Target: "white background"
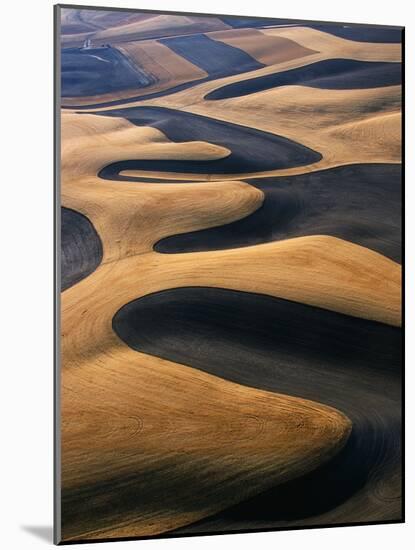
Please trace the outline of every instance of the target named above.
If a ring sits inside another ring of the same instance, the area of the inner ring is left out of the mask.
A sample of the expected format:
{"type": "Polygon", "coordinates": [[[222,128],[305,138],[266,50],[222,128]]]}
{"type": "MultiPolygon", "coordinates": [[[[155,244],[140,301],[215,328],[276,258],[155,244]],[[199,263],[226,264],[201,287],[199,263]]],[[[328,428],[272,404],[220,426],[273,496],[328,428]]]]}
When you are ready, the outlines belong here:
{"type": "MultiPolygon", "coordinates": [[[[8,550],[44,547],[51,544],[52,506],[52,353],[53,338],[52,295],[53,190],[52,157],[53,96],[52,31],[52,0],[9,0],[1,6],[1,116],[0,120],[2,169],[0,175],[0,235],[1,347],[0,354],[2,425],[1,431],[0,546],[8,550]]],[[[105,548],[137,548],[159,550],[222,548],[273,548],[342,549],[373,547],[377,550],[414,547],[408,542],[415,537],[415,489],[414,404],[413,343],[414,295],[412,285],[407,284],[407,427],[407,525],[326,529],[199,538],[122,542],[105,548]]],[[[92,4],[108,6],[225,13],[230,14],[385,24],[406,25],[407,47],[407,125],[414,122],[414,84],[415,18],[410,16],[410,2],[402,0],[345,0],[338,2],[319,0],[290,0],[282,2],[223,0],[141,0],[90,0],[92,4]]],[[[407,281],[414,280],[414,165],[412,161],[414,142],[409,135],[406,148],[408,152],[406,177],[408,222],[407,233],[407,281]]],[[[86,549],[103,547],[95,545],[82,545],[86,549]]]]}

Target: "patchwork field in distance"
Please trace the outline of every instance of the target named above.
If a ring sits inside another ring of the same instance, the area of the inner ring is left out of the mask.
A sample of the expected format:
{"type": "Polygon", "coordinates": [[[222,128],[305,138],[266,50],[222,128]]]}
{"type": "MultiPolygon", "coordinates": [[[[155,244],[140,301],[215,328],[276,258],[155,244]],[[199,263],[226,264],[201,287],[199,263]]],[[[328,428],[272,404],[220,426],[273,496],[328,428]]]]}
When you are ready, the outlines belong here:
{"type": "Polygon", "coordinates": [[[58,426],[59,515],[55,531],[56,543],[91,541],[402,521],[402,207],[402,28],[246,17],[194,15],[58,6],[60,49],[60,239],[60,340],[58,426]]]}

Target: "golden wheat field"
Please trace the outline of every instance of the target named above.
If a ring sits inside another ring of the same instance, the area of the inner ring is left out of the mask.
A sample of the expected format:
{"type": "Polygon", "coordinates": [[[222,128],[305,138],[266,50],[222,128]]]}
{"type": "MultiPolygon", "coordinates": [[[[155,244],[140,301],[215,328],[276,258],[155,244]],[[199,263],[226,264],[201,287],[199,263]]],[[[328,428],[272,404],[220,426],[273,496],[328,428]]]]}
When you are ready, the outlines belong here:
{"type": "Polygon", "coordinates": [[[232,532],[301,527],[401,521],[401,399],[402,383],[401,284],[401,153],[402,29],[251,18],[72,8],[57,8],[60,76],[60,241],[61,245],[59,455],[59,541],[70,542],[119,538],[232,532]]]}

